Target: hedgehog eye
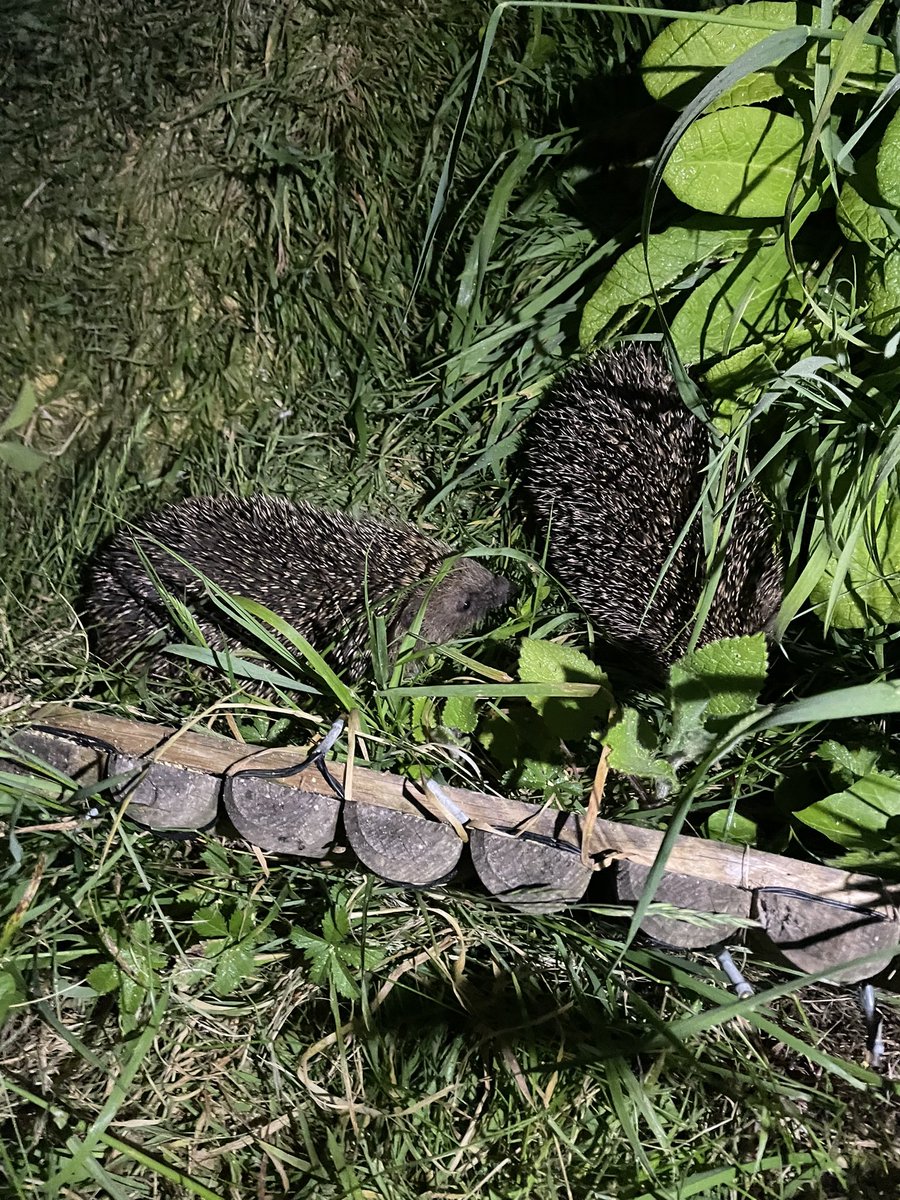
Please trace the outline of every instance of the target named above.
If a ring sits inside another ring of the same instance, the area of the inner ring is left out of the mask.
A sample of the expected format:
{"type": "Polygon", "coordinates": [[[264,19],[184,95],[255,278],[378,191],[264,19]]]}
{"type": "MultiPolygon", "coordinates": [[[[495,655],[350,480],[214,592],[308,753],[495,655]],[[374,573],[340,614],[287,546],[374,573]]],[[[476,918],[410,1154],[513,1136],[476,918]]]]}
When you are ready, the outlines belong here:
{"type": "Polygon", "coordinates": [[[463,612],[467,611],[471,608],[472,600],[471,595],[467,595],[458,602],[458,611],[463,612]]]}

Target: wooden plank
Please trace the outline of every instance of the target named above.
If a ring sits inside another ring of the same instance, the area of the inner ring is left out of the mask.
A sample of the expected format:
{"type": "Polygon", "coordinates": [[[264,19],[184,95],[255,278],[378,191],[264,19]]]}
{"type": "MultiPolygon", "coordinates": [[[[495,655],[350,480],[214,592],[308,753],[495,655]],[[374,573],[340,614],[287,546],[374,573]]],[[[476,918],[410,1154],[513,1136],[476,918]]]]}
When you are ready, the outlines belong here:
{"type": "Polygon", "coordinates": [[[428,819],[385,807],[350,801],[345,806],[343,814],[344,828],[350,847],[364,866],[390,882],[419,887],[430,886],[448,881],[457,868],[464,846],[453,827],[434,819],[428,819]]]}
{"type": "Polygon", "coordinates": [[[108,776],[133,774],[133,778],[124,781],[116,794],[116,802],[127,802],[127,813],[130,818],[149,829],[160,832],[193,831],[210,828],[214,824],[218,814],[219,780],[204,771],[188,768],[183,765],[157,761],[132,754],[109,754],[108,776]]]}
{"type": "MultiPolygon", "coordinates": [[[[98,782],[106,773],[106,753],[95,747],[82,745],[74,741],[69,741],[64,745],[59,745],[59,739],[39,730],[27,728],[17,730],[12,740],[16,748],[54,766],[60,772],[79,784],[90,787],[98,782]]],[[[20,773],[25,770],[9,760],[5,760],[13,772],[20,773]]]]}
{"type": "MultiPolygon", "coordinates": [[[[679,836],[666,863],[670,872],[723,883],[749,891],[771,887],[790,888],[857,906],[879,906],[893,916],[900,900],[900,884],[890,884],[873,877],[698,838],[679,836]]],[[[51,705],[33,718],[36,723],[103,739],[130,753],[152,753],[161,761],[178,763],[218,775],[227,774],[239,763],[246,768],[288,768],[302,762],[307,751],[292,746],[261,752],[224,737],[190,731],[184,731],[51,705]]],[[[469,826],[488,831],[529,829],[540,837],[553,838],[580,847],[582,830],[580,818],[501,797],[447,786],[443,790],[469,817],[469,826]]],[[[659,831],[598,819],[586,850],[600,862],[624,858],[644,866],[652,865],[663,837],[659,831]]],[[[353,774],[353,799],[417,816],[421,810],[406,794],[408,783],[404,778],[356,765],[353,774]]],[[[285,787],[331,796],[330,787],[312,766],[299,775],[279,777],[285,787]]],[[[343,786],[345,770],[342,764],[332,764],[332,773],[343,786]]]]}
{"type": "Polygon", "coordinates": [[[767,936],[785,960],[798,969],[808,973],[828,970],[831,982],[858,983],[868,979],[889,967],[900,939],[900,924],[880,912],[849,907],[806,895],[798,895],[787,889],[773,888],[757,892],[754,897],[754,912],[767,936]],[[841,965],[859,958],[869,958],[864,964],[850,968],[841,965]]]}
{"type": "MultiPolygon", "coordinates": [[[[698,914],[715,914],[719,916],[734,916],[748,922],[751,914],[752,893],[720,882],[665,871],[654,895],[654,904],[663,903],[698,914]]],[[[641,922],[641,932],[659,943],[678,949],[700,949],[713,947],[740,936],[743,922],[684,920],[650,911],[641,922]]],[[[649,868],[625,859],[619,859],[616,864],[615,881],[617,899],[632,904],[636,903],[644,891],[649,868]]]]}
{"type": "Polygon", "coordinates": [[[226,814],[239,835],[268,853],[277,853],[317,859],[325,857],[335,846],[341,806],[337,796],[286,786],[290,782],[237,774],[224,778],[223,799],[226,814]]]}
{"type": "Polygon", "coordinates": [[[488,891],[496,898],[518,911],[531,914],[557,912],[580,901],[584,896],[593,875],[592,867],[583,863],[580,854],[564,848],[564,844],[539,841],[475,829],[470,833],[470,849],[473,865],[488,891]]]}

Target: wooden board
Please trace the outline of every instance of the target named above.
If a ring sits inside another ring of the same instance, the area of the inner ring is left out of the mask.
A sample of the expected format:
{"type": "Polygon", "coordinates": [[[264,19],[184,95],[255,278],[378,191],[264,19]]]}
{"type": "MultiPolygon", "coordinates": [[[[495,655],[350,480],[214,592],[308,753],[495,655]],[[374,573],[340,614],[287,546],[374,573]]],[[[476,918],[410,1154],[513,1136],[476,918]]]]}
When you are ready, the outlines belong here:
{"type": "MultiPolygon", "coordinates": [[[[684,836],[677,838],[666,864],[669,872],[713,880],[750,891],[768,887],[787,887],[854,905],[899,906],[900,887],[875,877],[703,839],[684,836]]],[[[294,767],[305,758],[305,750],[287,747],[260,752],[227,738],[159,726],[61,707],[42,710],[34,722],[107,740],[125,753],[151,753],[160,761],[173,762],[221,776],[239,763],[256,768],[294,767]]],[[[492,830],[526,826],[536,834],[581,846],[581,818],[502,797],[460,788],[444,787],[456,805],[469,815],[471,827],[492,830]]],[[[664,835],[659,831],[597,819],[587,847],[587,854],[606,861],[621,857],[649,867],[654,862],[664,835]]],[[[420,807],[406,795],[407,781],[396,775],[373,771],[356,764],[353,775],[355,800],[418,815],[420,807]]],[[[280,779],[284,786],[331,796],[329,786],[312,767],[301,775],[280,779]]],[[[344,764],[332,764],[334,777],[344,786],[344,764]]]]}
{"type": "MultiPolygon", "coordinates": [[[[738,936],[744,921],[750,920],[753,893],[720,882],[665,871],[654,894],[654,904],[664,904],[674,908],[688,910],[692,918],[699,914],[710,914],[718,917],[737,916],[741,921],[718,920],[707,922],[650,912],[642,920],[641,929],[649,937],[662,944],[678,949],[699,949],[715,947],[738,936]]],[[[650,868],[625,859],[619,859],[616,864],[616,893],[619,900],[634,905],[643,894],[650,868]]]]}
{"type": "Polygon", "coordinates": [[[475,828],[470,835],[470,851],[476,872],[489,893],[518,911],[532,914],[559,911],[582,899],[592,878],[592,866],[583,864],[580,853],[558,841],[539,841],[507,833],[492,833],[475,828]]]}
{"type": "MultiPolygon", "coordinates": [[[[595,869],[617,863],[618,896],[628,904],[637,901],[662,841],[662,832],[598,819],[588,831],[582,817],[481,792],[444,786],[419,790],[403,778],[355,764],[351,774],[342,764],[330,764],[337,792],[298,747],[260,751],[228,738],[52,705],[12,738],[22,751],[46,760],[81,784],[123,773],[123,785],[112,799],[128,803],[127,812],[152,829],[197,829],[215,820],[221,799],[232,829],[267,852],[319,858],[349,843],[361,862],[386,879],[420,887],[442,881],[455,871],[468,837],[471,862],[488,893],[528,914],[552,911],[580,901],[595,869]],[[340,797],[349,782],[353,794],[340,797]]],[[[649,936],[681,948],[709,947],[728,937],[740,938],[749,914],[788,961],[807,972],[828,970],[834,979],[858,980],[887,965],[900,940],[897,906],[900,887],[873,877],[683,835],[675,840],[654,901],[676,907],[676,913],[648,912],[641,927],[649,936]],[[716,926],[677,917],[677,908],[735,917],[716,926]],[[846,969],[846,961],[870,953],[872,965],[846,969]]]]}
{"type": "Polygon", "coordinates": [[[452,826],[436,820],[383,807],[351,801],[343,808],[344,827],[350,847],[362,863],[376,874],[389,881],[419,887],[430,886],[447,881],[454,874],[465,846],[452,826]]]}

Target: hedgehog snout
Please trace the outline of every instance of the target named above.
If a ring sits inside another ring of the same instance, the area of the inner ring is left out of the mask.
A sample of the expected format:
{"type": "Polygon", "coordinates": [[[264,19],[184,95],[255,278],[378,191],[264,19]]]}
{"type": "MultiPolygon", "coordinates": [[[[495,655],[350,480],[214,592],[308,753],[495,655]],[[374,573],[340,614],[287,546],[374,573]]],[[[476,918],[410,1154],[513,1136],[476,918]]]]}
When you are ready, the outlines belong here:
{"type": "Polygon", "coordinates": [[[493,573],[474,560],[462,559],[456,566],[450,576],[458,595],[457,610],[460,614],[467,614],[470,622],[475,623],[492,610],[505,604],[510,598],[514,590],[512,585],[506,578],[493,573]]]}
{"type": "Polygon", "coordinates": [[[467,589],[459,595],[457,603],[457,611],[461,613],[475,613],[479,611],[487,612],[506,603],[514,592],[513,585],[503,577],[489,574],[485,580],[479,580],[478,585],[467,589]]]}
{"type": "Polygon", "coordinates": [[[517,594],[517,589],[509,580],[502,576],[494,575],[491,587],[489,591],[490,604],[490,608],[499,607],[509,602],[517,594]]]}

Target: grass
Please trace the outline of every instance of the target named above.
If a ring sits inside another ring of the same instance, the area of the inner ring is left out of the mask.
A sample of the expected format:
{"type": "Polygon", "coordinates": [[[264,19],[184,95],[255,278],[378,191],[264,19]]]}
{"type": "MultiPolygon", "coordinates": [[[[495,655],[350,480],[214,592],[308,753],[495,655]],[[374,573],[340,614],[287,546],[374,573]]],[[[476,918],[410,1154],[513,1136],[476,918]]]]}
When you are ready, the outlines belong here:
{"type": "MultiPolygon", "coordinates": [[[[647,38],[648,18],[515,9],[505,12],[432,243],[420,254],[488,7],[461,0],[423,6],[374,0],[351,6],[89,0],[69,8],[32,0],[0,12],[12,35],[0,67],[10,106],[0,136],[6,171],[0,202],[4,288],[0,416],[29,388],[34,408],[10,438],[45,457],[39,472],[0,472],[0,691],[8,725],[32,702],[52,697],[175,721],[221,698],[207,681],[192,698],[98,674],[73,609],[92,547],[119,522],[187,492],[264,490],[420,519],[444,537],[531,552],[514,489],[516,438],[545,380],[572,350],[582,302],[609,256],[636,235],[643,175],[595,166],[589,105],[632,94],[623,64],[647,38]]],[[[713,965],[622,943],[622,929],[588,910],[527,920],[461,890],[407,892],[345,868],[262,860],[243,845],[214,838],[165,841],[83,813],[82,805],[0,775],[5,833],[0,890],[0,1158],[3,1196],[98,1197],[548,1198],[817,1197],[897,1195],[895,1084],[862,1067],[863,1024],[849,995],[756,971],[762,992],[737,1015],[713,965]]],[[[785,792],[808,785],[816,735],[778,730],[722,766],[698,806],[734,792],[771,807],[773,777],[785,792]]],[[[382,766],[450,762],[433,703],[367,691],[368,754],[382,766]]],[[[469,648],[478,678],[506,677],[521,630],[558,637],[562,609],[513,557],[508,568],[526,584],[517,616],[469,648]]],[[[832,631],[821,650],[802,623],[791,650],[806,690],[873,677],[880,651],[832,631]]],[[[247,741],[301,741],[336,716],[332,702],[301,697],[304,713],[233,715],[247,741]]],[[[588,758],[531,780],[529,793],[581,796],[588,758]]],[[[502,766],[470,740],[480,777],[502,785],[502,766]]],[[[634,820],[661,822],[672,807],[642,812],[622,786],[634,820]]],[[[453,659],[438,662],[434,678],[454,678],[453,659]]],[[[898,1004],[886,995],[889,1036],[898,1004]]]]}

